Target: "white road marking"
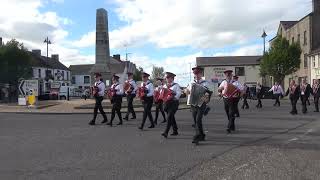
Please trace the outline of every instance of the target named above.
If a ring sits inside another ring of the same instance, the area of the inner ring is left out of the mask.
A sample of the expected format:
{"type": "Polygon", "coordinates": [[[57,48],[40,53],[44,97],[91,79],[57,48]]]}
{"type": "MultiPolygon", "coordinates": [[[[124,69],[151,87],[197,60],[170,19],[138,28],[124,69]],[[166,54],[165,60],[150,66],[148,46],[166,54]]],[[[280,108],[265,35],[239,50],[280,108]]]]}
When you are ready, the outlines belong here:
{"type": "Polygon", "coordinates": [[[235,169],[237,171],[242,168],[249,166],[249,164],[244,164],[240,166],[235,169]]]}

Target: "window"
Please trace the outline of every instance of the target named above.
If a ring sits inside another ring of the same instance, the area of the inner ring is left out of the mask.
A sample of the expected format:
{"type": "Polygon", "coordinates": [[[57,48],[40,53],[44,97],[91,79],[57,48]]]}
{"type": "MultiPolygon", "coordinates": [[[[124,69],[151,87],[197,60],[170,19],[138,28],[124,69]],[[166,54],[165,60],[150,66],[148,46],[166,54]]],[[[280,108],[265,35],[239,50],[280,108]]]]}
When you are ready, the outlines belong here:
{"type": "Polygon", "coordinates": [[[245,68],[243,67],[235,67],[235,75],[238,76],[245,76],[245,68]]]}
{"type": "Polygon", "coordinates": [[[304,31],[304,45],[307,45],[307,31],[304,31]]]}
{"type": "Polygon", "coordinates": [[[66,80],[69,80],[69,72],[67,70],[66,74],[67,74],[66,80]]]}
{"type": "Polygon", "coordinates": [[[85,84],[89,84],[90,82],[90,76],[84,76],[84,82],[85,84]]]}
{"type": "Polygon", "coordinates": [[[297,41],[300,46],[300,34],[298,34],[298,36],[297,41]]]}
{"type": "Polygon", "coordinates": [[[62,75],[62,80],[64,80],[64,72],[63,70],[61,74],[62,74],[61,77],[62,75]]]}
{"type": "Polygon", "coordinates": [[[294,42],[294,37],[292,37],[292,45],[294,42]]]}
{"type": "Polygon", "coordinates": [[[38,77],[41,78],[41,69],[38,69],[38,77]]]}
{"type": "Polygon", "coordinates": [[[75,84],[76,80],[75,76],[72,76],[72,78],[71,83],[74,84],[75,84]]]}
{"type": "Polygon", "coordinates": [[[312,56],[312,66],[314,69],[315,65],[316,67],[315,56],[312,56]]]}
{"type": "Polygon", "coordinates": [[[307,54],[305,54],[304,57],[304,68],[308,68],[308,61],[307,54]]]}

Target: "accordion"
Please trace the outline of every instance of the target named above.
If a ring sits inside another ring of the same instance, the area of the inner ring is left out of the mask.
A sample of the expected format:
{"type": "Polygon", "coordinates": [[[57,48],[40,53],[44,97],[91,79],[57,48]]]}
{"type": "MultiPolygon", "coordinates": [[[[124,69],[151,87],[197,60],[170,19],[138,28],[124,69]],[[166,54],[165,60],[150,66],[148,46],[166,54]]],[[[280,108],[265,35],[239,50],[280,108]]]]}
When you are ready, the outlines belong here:
{"type": "Polygon", "coordinates": [[[130,83],[129,82],[125,82],[123,86],[124,91],[126,94],[130,94],[132,90],[132,87],[130,83]]]}
{"type": "Polygon", "coordinates": [[[145,95],[146,97],[147,91],[146,87],[143,86],[138,88],[138,94],[137,92],[138,97],[142,100],[144,100],[145,95]]]}
{"type": "Polygon", "coordinates": [[[173,91],[167,88],[162,88],[160,91],[159,100],[163,100],[161,101],[165,102],[169,101],[173,99],[174,95],[173,91]]]}
{"type": "Polygon", "coordinates": [[[234,85],[230,83],[227,83],[227,85],[225,87],[223,96],[226,98],[236,98],[240,96],[240,90],[234,85]]]}
{"type": "Polygon", "coordinates": [[[97,86],[93,86],[92,88],[91,86],[92,95],[95,97],[99,97],[99,88],[97,86]]]}
{"type": "Polygon", "coordinates": [[[197,106],[200,107],[202,106],[204,102],[203,100],[205,96],[206,92],[207,94],[207,89],[204,87],[198,84],[194,83],[192,83],[191,88],[190,95],[188,96],[187,105],[197,106]]]}
{"type": "Polygon", "coordinates": [[[157,103],[161,100],[159,98],[160,96],[160,91],[159,90],[155,90],[154,93],[154,97],[155,103],[157,103]]]}
{"type": "Polygon", "coordinates": [[[107,95],[109,99],[111,99],[115,96],[116,92],[116,90],[112,88],[110,88],[109,90],[108,88],[107,95]]]}

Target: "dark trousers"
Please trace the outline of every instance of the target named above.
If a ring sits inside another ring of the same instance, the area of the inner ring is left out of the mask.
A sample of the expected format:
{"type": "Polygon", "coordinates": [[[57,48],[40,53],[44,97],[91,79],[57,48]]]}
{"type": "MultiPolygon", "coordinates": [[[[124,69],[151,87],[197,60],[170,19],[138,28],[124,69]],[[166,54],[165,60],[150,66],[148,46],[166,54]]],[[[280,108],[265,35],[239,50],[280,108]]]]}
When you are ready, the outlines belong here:
{"type": "Polygon", "coordinates": [[[319,96],[315,96],[314,98],[315,110],[316,111],[318,112],[319,110],[319,96]]]}
{"type": "Polygon", "coordinates": [[[257,100],[258,100],[258,104],[255,106],[258,108],[262,108],[262,102],[260,97],[258,97],[257,100]]]}
{"type": "Polygon", "coordinates": [[[280,94],[274,94],[275,101],[274,106],[278,105],[279,107],[280,105],[280,94]]]}
{"type": "Polygon", "coordinates": [[[154,121],[157,125],[158,115],[159,117],[159,113],[160,111],[163,117],[164,121],[166,121],[166,118],[163,106],[163,102],[158,102],[155,104],[156,106],[155,121],[154,121]]]}
{"type": "Polygon", "coordinates": [[[292,109],[290,113],[295,114],[297,114],[297,110],[296,106],[298,99],[299,98],[294,97],[290,97],[290,101],[291,103],[292,109]]]}
{"type": "Polygon", "coordinates": [[[235,130],[235,115],[234,117],[235,111],[235,107],[237,106],[237,102],[235,98],[224,98],[224,106],[226,114],[228,118],[228,125],[227,129],[230,130],[235,130]]]}
{"type": "Polygon", "coordinates": [[[105,121],[106,119],[107,121],[107,117],[103,109],[102,105],[103,97],[101,96],[97,97],[95,97],[95,103],[94,112],[94,116],[92,121],[95,121],[98,113],[98,109],[102,115],[105,121]]]}
{"type": "Polygon", "coordinates": [[[168,119],[166,128],[164,133],[168,134],[168,131],[169,133],[171,127],[173,128],[173,132],[176,133],[178,132],[178,129],[177,124],[175,118],[175,113],[177,112],[179,104],[179,101],[177,100],[172,100],[174,101],[170,101],[166,103],[168,119]]]}
{"type": "Polygon", "coordinates": [[[128,105],[127,108],[127,112],[125,117],[127,120],[130,114],[131,113],[132,113],[132,117],[135,118],[136,118],[136,116],[133,106],[133,101],[136,96],[135,94],[131,94],[127,95],[127,101],[128,105]]]}
{"type": "Polygon", "coordinates": [[[194,139],[196,139],[204,136],[205,135],[203,129],[203,125],[202,121],[205,108],[206,108],[206,104],[204,104],[200,107],[196,106],[191,106],[191,109],[195,125],[196,135],[195,134],[194,139]]]}
{"type": "Polygon", "coordinates": [[[120,123],[122,123],[121,107],[122,105],[122,97],[120,96],[115,96],[117,97],[113,97],[112,103],[113,107],[112,105],[111,121],[110,123],[112,123],[115,117],[116,112],[117,113],[120,123]]]}
{"type": "Polygon", "coordinates": [[[234,110],[235,116],[239,117],[240,116],[239,111],[238,104],[240,101],[240,97],[236,98],[234,98],[235,102],[235,105],[234,110]]]}
{"type": "Polygon", "coordinates": [[[249,107],[249,105],[247,101],[247,95],[244,95],[243,98],[243,102],[242,109],[246,108],[247,110],[249,107]]]}
{"type": "Polygon", "coordinates": [[[306,113],[307,111],[307,101],[308,97],[304,95],[301,95],[300,99],[301,97],[302,107],[302,113],[306,113]]]}
{"type": "Polygon", "coordinates": [[[143,129],[146,120],[147,118],[148,117],[151,124],[151,126],[155,126],[154,125],[153,119],[151,111],[153,103],[153,96],[149,97],[145,97],[143,103],[144,110],[143,114],[143,118],[141,126],[143,129]]]}

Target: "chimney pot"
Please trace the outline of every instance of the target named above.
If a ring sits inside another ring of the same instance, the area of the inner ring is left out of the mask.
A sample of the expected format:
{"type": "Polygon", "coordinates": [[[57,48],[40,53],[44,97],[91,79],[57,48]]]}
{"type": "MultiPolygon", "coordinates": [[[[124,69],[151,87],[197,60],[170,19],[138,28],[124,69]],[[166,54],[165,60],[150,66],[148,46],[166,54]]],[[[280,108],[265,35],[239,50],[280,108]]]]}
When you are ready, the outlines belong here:
{"type": "Polygon", "coordinates": [[[54,61],[55,60],[59,61],[59,54],[52,54],[51,57],[54,61]]]}
{"type": "Polygon", "coordinates": [[[32,52],[33,54],[39,57],[41,56],[41,50],[39,49],[33,49],[32,52]]]}

